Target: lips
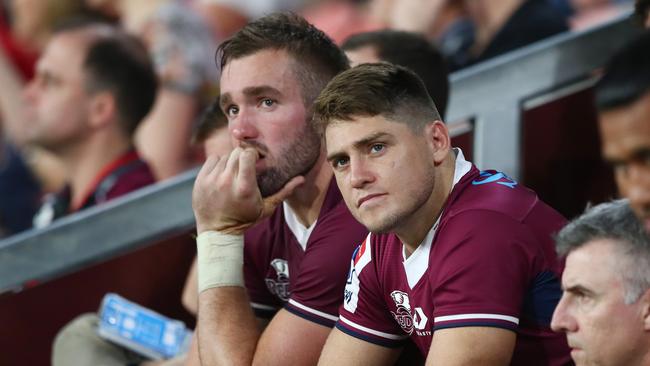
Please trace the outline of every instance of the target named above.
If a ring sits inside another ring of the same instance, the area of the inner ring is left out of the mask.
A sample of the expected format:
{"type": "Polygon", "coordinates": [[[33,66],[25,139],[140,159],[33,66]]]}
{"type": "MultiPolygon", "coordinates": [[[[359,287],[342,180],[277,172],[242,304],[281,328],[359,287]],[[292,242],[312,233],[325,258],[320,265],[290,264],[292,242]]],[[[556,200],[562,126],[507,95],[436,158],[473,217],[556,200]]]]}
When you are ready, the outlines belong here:
{"type": "Polygon", "coordinates": [[[365,196],[361,198],[357,201],[357,205],[358,209],[362,204],[378,197],[380,197],[386,195],[385,193],[379,193],[377,194],[370,194],[365,196]]]}

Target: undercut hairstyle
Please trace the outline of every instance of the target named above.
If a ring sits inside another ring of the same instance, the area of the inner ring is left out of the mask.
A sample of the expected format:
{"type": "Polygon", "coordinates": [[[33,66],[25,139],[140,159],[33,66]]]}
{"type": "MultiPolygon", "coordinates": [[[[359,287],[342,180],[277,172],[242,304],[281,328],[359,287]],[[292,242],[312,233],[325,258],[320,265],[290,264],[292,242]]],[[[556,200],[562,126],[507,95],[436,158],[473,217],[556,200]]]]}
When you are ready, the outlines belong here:
{"type": "Polygon", "coordinates": [[[195,145],[204,143],[215,131],[223,128],[227,128],[228,122],[226,117],[220,107],[217,99],[207,107],[203,111],[193,132],[192,136],[191,143],[195,145]]]}
{"type": "Polygon", "coordinates": [[[441,116],[445,116],[449,93],[448,69],[445,59],[434,44],[430,42],[421,34],[410,32],[391,30],[380,30],[376,31],[361,33],[353,35],[344,41],[341,47],[344,51],[351,51],[366,47],[370,47],[374,49],[379,59],[409,68],[421,78],[429,94],[433,100],[441,116]]]}
{"type": "Polygon", "coordinates": [[[647,31],[633,40],[616,53],[606,66],[605,71],[603,76],[596,85],[596,105],[599,111],[604,111],[629,106],[650,92],[650,51],[650,32],[647,31]]]}
{"type": "Polygon", "coordinates": [[[138,126],[152,108],[156,95],[158,83],[154,67],[144,44],[136,37],[127,33],[116,26],[83,19],[75,19],[58,27],[55,34],[74,32],[89,36],[83,66],[86,81],[85,90],[90,93],[109,92],[114,96],[117,110],[122,129],[127,136],[132,136],[138,126]]]}
{"type": "Polygon", "coordinates": [[[615,243],[619,260],[618,269],[622,276],[625,291],[624,300],[627,305],[633,303],[650,288],[650,240],[644,226],[635,215],[627,200],[617,200],[597,205],[587,209],[585,213],[572,221],[559,232],[556,237],[556,248],[559,255],[564,256],[594,240],[608,239],[615,243]]]}
{"type": "Polygon", "coordinates": [[[344,121],[350,121],[356,117],[373,117],[379,115],[393,122],[405,123],[415,132],[419,132],[427,124],[436,120],[441,120],[440,116],[423,83],[415,73],[405,67],[383,62],[377,63],[361,64],[336,76],[325,88],[314,104],[314,120],[317,132],[323,134],[329,124],[344,121]]]}
{"type": "Polygon", "coordinates": [[[232,37],[221,44],[218,48],[216,56],[218,64],[221,70],[232,60],[242,58],[264,50],[285,50],[294,62],[294,72],[301,86],[303,98],[306,107],[310,108],[314,100],[329,81],[337,74],[349,68],[349,61],[345,55],[326,34],[309,23],[304,18],[292,13],[274,13],[251,22],[246,25],[232,37]]]}

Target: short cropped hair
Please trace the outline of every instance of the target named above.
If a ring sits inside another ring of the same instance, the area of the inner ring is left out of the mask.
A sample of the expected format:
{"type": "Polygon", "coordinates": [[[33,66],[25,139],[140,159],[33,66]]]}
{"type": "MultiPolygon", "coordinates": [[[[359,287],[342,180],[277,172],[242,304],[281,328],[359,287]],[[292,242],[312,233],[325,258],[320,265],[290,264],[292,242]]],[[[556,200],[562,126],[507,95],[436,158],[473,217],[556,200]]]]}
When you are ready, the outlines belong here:
{"type": "Polygon", "coordinates": [[[329,80],[340,72],[349,68],[349,61],[345,55],[326,34],[309,23],[304,18],[292,13],[274,13],[258,19],[247,24],[232,37],[221,44],[218,48],[216,57],[221,71],[232,60],[242,58],[264,50],[285,50],[295,63],[295,75],[301,84],[303,99],[306,106],[310,107],[316,97],[329,80]]]}
{"type": "Polygon", "coordinates": [[[604,74],[596,86],[596,105],[599,111],[603,111],[628,106],[640,99],[650,91],[650,70],[647,65],[650,65],[650,32],[647,31],[626,45],[618,52],[613,57],[606,66],[604,74]]]}
{"type": "Polygon", "coordinates": [[[407,123],[413,131],[420,131],[428,123],[441,119],[421,79],[412,71],[402,66],[382,62],[376,63],[361,64],[336,76],[325,88],[314,104],[314,121],[317,130],[323,135],[328,124],[334,121],[349,121],[356,117],[373,117],[379,115],[392,121],[407,123]]]}
{"type": "Polygon", "coordinates": [[[144,44],[136,37],[127,33],[116,26],[85,19],[78,18],[62,24],[56,29],[55,34],[71,32],[83,32],[88,34],[89,40],[83,65],[86,78],[86,90],[90,93],[109,91],[115,98],[117,110],[122,129],[127,136],[132,136],[139,124],[150,111],[155,100],[158,83],[154,67],[144,44]]]}
{"type": "Polygon", "coordinates": [[[216,131],[222,128],[226,128],[228,125],[227,119],[220,107],[217,99],[207,107],[203,111],[193,132],[191,142],[193,144],[200,144],[204,142],[216,131]]]}
{"type": "Polygon", "coordinates": [[[445,59],[434,44],[418,33],[393,30],[381,30],[377,31],[366,32],[353,35],[344,41],[341,47],[344,51],[353,50],[365,47],[372,47],[380,59],[397,65],[405,66],[415,72],[423,81],[428,93],[432,98],[441,116],[445,116],[449,93],[448,69],[445,59]]]}
{"type": "Polygon", "coordinates": [[[626,262],[625,269],[622,273],[625,291],[624,299],[627,304],[634,303],[650,286],[650,240],[644,227],[632,210],[627,200],[618,200],[597,205],[588,209],[580,216],[572,221],[559,232],[556,237],[556,249],[561,256],[565,256],[593,240],[606,239],[615,241],[622,260],[626,262]]]}

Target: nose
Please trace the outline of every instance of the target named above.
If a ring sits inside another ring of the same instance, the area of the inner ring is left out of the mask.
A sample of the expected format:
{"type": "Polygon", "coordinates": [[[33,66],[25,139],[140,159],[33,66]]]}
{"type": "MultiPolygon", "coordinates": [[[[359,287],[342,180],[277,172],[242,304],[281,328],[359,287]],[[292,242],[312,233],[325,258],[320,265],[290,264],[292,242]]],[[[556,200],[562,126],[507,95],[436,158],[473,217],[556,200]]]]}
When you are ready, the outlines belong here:
{"type": "Polygon", "coordinates": [[[37,81],[33,80],[26,84],[22,91],[22,99],[27,102],[33,102],[35,98],[36,94],[36,82],[37,81]]]}
{"type": "Polygon", "coordinates": [[[239,143],[244,141],[257,139],[259,136],[259,131],[256,126],[254,118],[250,113],[242,108],[239,113],[237,117],[229,122],[229,127],[231,135],[235,142],[232,146],[239,146],[239,143]]]}
{"type": "Polygon", "coordinates": [[[568,303],[564,294],[563,295],[556,307],[552,317],[551,326],[552,330],[556,332],[575,332],[577,329],[577,323],[572,315],[571,315],[568,303]]]}
{"type": "Polygon", "coordinates": [[[350,166],[350,181],[352,188],[358,189],[363,188],[374,181],[375,177],[368,162],[361,158],[357,158],[351,157],[349,162],[350,166]]]}

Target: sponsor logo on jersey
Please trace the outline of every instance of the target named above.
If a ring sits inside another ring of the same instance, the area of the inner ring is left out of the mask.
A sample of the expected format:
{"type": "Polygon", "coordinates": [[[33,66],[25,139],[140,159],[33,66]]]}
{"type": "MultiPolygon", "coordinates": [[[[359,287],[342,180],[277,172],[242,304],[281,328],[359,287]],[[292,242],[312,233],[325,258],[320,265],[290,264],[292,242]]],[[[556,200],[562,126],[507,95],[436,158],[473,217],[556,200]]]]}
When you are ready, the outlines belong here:
{"type": "Polygon", "coordinates": [[[271,261],[270,266],[275,270],[276,274],[275,278],[266,278],[265,280],[267,287],[271,293],[275,295],[284,301],[288,301],[290,296],[289,283],[289,268],[287,260],[283,259],[276,258],[271,261]]]}
{"type": "Polygon", "coordinates": [[[396,306],[396,310],[391,312],[392,315],[403,330],[410,335],[411,335],[415,329],[417,335],[431,335],[431,331],[421,331],[425,330],[428,319],[421,307],[415,307],[413,312],[412,310],[409,298],[406,292],[395,290],[390,294],[396,306]]]}
{"type": "Polygon", "coordinates": [[[473,181],[472,180],[472,185],[481,185],[490,183],[494,183],[502,185],[510,188],[514,188],[517,184],[517,182],[503,173],[501,172],[497,172],[481,171],[479,177],[473,181]]]}
{"type": "Polygon", "coordinates": [[[364,242],[355,250],[353,254],[344,292],[344,308],[353,314],[356,310],[358,302],[358,298],[361,285],[359,276],[364,267],[371,261],[371,252],[369,246],[370,236],[368,236],[364,242]]]}

